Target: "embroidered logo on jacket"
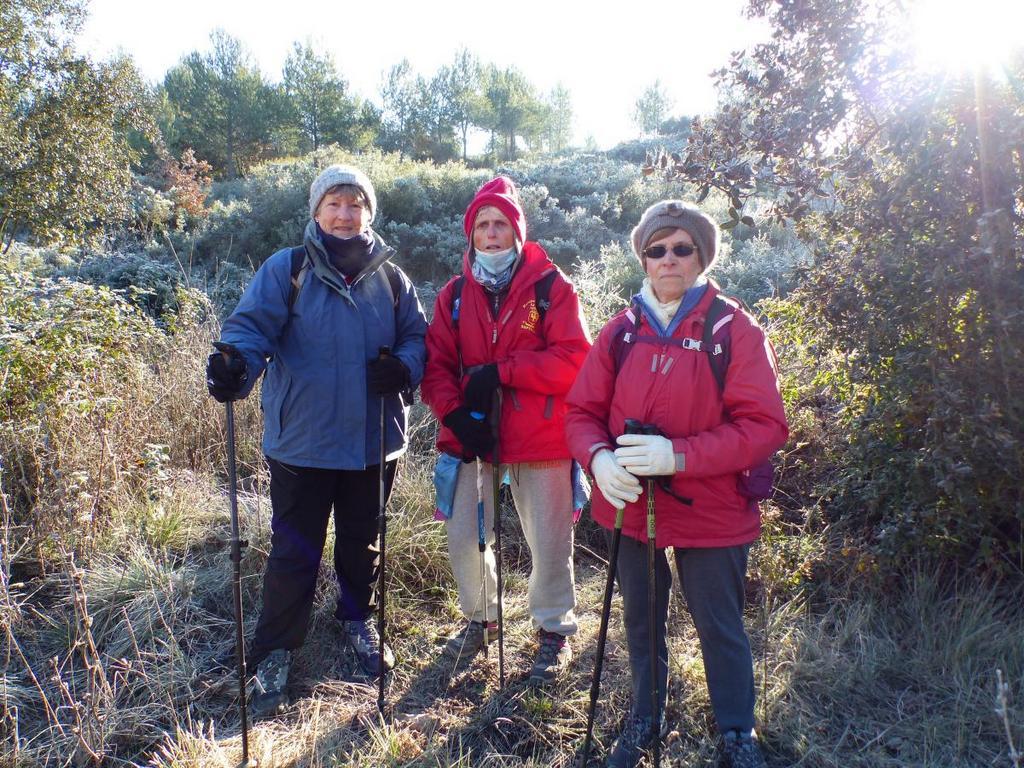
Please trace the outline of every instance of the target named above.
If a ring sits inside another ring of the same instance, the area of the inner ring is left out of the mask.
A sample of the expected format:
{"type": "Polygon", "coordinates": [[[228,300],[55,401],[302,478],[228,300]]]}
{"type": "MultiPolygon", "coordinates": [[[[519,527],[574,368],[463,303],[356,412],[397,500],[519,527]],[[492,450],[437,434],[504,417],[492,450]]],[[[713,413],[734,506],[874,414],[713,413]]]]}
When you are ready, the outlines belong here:
{"type": "Polygon", "coordinates": [[[535,299],[531,299],[522,306],[527,312],[527,316],[521,325],[519,329],[536,333],[538,323],[540,319],[540,314],[537,308],[535,299]]]}

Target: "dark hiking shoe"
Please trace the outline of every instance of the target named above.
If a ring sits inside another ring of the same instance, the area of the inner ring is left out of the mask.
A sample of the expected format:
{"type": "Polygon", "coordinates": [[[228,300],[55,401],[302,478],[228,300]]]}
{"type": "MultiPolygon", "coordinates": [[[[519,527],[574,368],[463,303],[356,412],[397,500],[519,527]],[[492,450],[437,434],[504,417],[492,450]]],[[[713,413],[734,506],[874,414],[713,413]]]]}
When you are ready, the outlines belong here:
{"type": "MultiPolygon", "coordinates": [[[[347,640],[355,652],[364,673],[369,676],[376,677],[379,671],[381,642],[376,623],[372,618],[365,620],[349,620],[344,623],[344,632],[347,640]]],[[[395,660],[392,650],[385,643],[384,650],[384,666],[386,672],[394,667],[395,660]]]]}
{"type": "Polygon", "coordinates": [[[257,719],[282,714],[288,705],[287,685],[292,656],[290,651],[283,649],[275,649],[259,664],[254,680],[254,693],[250,707],[253,718],[257,719]]]}
{"type": "MultiPolygon", "coordinates": [[[[444,649],[445,655],[456,660],[473,656],[484,646],[484,623],[476,621],[469,621],[460,631],[448,639],[444,649]]],[[[496,622],[488,622],[488,643],[495,644],[498,639],[498,630],[496,622]]]]}
{"type": "Polygon", "coordinates": [[[724,734],[723,739],[724,743],[722,753],[724,765],[728,768],[766,768],[766,764],[759,748],[756,736],[753,732],[742,734],[737,731],[733,730],[724,734]]]}
{"type": "Polygon", "coordinates": [[[539,629],[539,648],[537,657],[530,674],[529,682],[533,685],[540,685],[554,681],[567,667],[572,658],[572,650],[567,638],[563,635],[539,629]]]}
{"type": "Polygon", "coordinates": [[[634,768],[639,762],[643,750],[651,745],[652,718],[630,715],[613,747],[607,764],[608,768],[634,768]]]}

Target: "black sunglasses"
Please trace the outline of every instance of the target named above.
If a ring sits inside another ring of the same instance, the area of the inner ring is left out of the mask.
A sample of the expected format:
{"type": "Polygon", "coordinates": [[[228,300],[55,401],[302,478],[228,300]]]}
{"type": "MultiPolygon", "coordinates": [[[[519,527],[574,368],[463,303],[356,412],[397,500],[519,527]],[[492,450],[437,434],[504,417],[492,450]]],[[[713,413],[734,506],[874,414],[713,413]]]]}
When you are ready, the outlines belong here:
{"type": "MultiPolygon", "coordinates": [[[[682,244],[676,244],[670,250],[676,257],[681,258],[689,257],[697,251],[696,247],[692,245],[682,244]]],[[[653,259],[659,259],[665,256],[669,250],[665,245],[655,245],[647,248],[643,253],[645,257],[653,259]]]]}

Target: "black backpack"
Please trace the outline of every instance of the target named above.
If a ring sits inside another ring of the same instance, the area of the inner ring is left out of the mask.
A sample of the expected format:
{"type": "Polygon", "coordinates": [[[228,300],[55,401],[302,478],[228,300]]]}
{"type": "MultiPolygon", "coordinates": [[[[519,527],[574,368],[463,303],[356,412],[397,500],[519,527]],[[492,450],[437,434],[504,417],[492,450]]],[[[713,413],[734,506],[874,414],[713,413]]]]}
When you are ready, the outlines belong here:
{"type": "MultiPolygon", "coordinates": [[[[706,317],[701,340],[686,338],[682,339],[640,335],[641,311],[638,300],[634,302],[623,316],[614,332],[610,347],[616,375],[633,347],[638,343],[651,343],[676,346],[693,351],[705,353],[720,393],[724,393],[727,370],[730,362],[731,344],[731,324],[736,312],[745,307],[738,299],[727,298],[718,293],[712,301],[706,317]]],[[[739,490],[747,498],[757,501],[771,498],[774,481],[774,465],[772,459],[768,459],[740,473],[739,490]]]]}
{"type": "MultiPolygon", "coordinates": [[[[550,306],[550,294],[552,286],[559,273],[556,267],[535,283],[535,301],[541,325],[550,306]]],[[[454,328],[457,334],[460,316],[462,295],[462,291],[466,280],[465,275],[461,275],[456,279],[453,289],[453,297],[451,302],[450,315],[454,328]]]]}

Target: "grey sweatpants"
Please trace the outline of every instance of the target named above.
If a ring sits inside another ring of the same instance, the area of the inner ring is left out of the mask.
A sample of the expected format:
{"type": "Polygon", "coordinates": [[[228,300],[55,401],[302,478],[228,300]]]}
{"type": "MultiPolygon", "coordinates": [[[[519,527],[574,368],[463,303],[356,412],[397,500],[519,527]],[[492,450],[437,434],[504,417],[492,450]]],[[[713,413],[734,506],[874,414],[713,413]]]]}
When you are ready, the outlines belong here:
{"type": "MultiPolygon", "coordinates": [[[[532,566],[528,587],[528,603],[533,627],[569,636],[576,632],[573,556],[573,497],[571,479],[571,459],[501,465],[501,471],[508,469],[513,497],[525,537],[531,553],[532,566]]],[[[483,484],[485,549],[486,613],[484,609],[480,562],[477,508],[477,462],[460,465],[452,513],[447,523],[449,555],[459,592],[460,608],[469,619],[480,621],[497,619],[496,567],[494,554],[492,464],[480,462],[483,484]]]]}
{"type": "MultiPolygon", "coordinates": [[[[755,695],[752,657],[748,638],[743,625],[744,586],[749,544],[719,548],[674,549],[674,554],[684,596],[699,638],[712,707],[721,733],[732,729],[747,733],[753,728],[755,695]]],[[[624,619],[632,677],[633,713],[642,717],[651,717],[651,686],[647,596],[648,592],[647,544],[623,535],[621,540],[617,570],[619,585],[623,597],[624,619]]],[[[657,603],[656,612],[660,709],[664,717],[668,676],[666,629],[671,582],[671,573],[664,548],[656,552],[657,603]]]]}

